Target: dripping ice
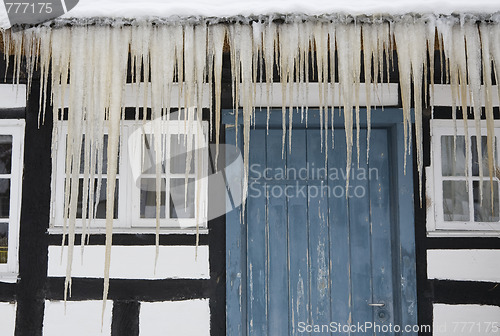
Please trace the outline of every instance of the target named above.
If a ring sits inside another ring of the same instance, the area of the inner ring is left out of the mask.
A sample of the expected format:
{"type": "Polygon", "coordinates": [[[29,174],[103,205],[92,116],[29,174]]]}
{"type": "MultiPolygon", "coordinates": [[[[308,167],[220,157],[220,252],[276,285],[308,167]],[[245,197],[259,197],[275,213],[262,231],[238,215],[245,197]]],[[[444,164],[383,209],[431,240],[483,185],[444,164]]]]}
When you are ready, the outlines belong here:
{"type": "MultiPolygon", "coordinates": [[[[255,120],[256,82],[266,87],[267,125],[271,114],[280,112],[271,109],[272,86],[275,67],[280,78],[282,102],[282,156],[290,151],[294,123],[308,124],[308,99],[312,82],[317,80],[319,88],[319,109],[321,128],[321,147],[327,156],[328,148],[333,147],[333,120],[340,115],[346,131],[347,173],[354,159],[359,166],[361,117],[360,106],[361,84],[365,84],[367,141],[369,150],[372,109],[381,93],[372,94],[372,88],[379,90],[385,74],[388,82],[393,50],[398,54],[397,64],[403,111],[405,162],[411,147],[413,114],[415,121],[417,167],[421,186],[423,173],[423,138],[422,121],[424,108],[422,92],[432,92],[435,34],[446,64],[446,78],[452,88],[454,120],[458,109],[466,111],[471,101],[476,135],[481,117],[481,97],[486,99],[487,141],[487,158],[482,157],[481,141],[476,142],[481,180],[483,161],[487,162],[490,182],[495,174],[496,167],[491,159],[494,152],[493,108],[490,103],[493,93],[491,73],[500,74],[500,29],[498,23],[490,24],[461,23],[453,18],[441,18],[392,22],[292,22],[280,24],[268,21],[251,24],[205,24],[153,25],[145,22],[130,26],[80,26],[56,28],[40,27],[19,33],[4,32],[4,54],[14,54],[14,81],[19,82],[23,54],[27,57],[28,76],[39,67],[41,76],[40,123],[45,122],[45,101],[53,105],[53,121],[62,120],[64,107],[68,106],[66,172],[56,172],[66,175],[63,237],[68,240],[68,257],[65,297],[70,296],[72,261],[75,239],[77,198],[82,197],[85,217],[82,221],[82,245],[95,217],[96,200],[103,185],[103,159],[107,162],[105,169],[107,175],[106,250],[104,300],[108,294],[112,244],[114,194],[123,111],[123,94],[126,83],[129,52],[137,105],[147,106],[150,98],[152,117],[168,121],[174,98],[187,107],[200,106],[204,95],[204,83],[214,87],[215,100],[210,112],[217,145],[220,137],[222,68],[224,45],[229,42],[235,124],[242,120],[244,168],[243,191],[247,191],[251,128],[255,120]],[[77,195],[81,170],[83,174],[83,195],[77,195]],[[178,98],[172,96],[174,83],[179,85],[178,98]],[[352,158],[353,148],[356,143],[358,158],[352,158]],[[294,113],[299,111],[301,120],[293,120],[294,113]],[[328,137],[328,124],[332,126],[332,138],[328,137]],[[45,96],[49,85],[52,93],[50,97],[45,96]],[[85,159],[80,167],[82,151],[85,159]],[[107,130],[107,145],[103,138],[107,130]],[[430,72],[431,82],[426,81],[430,72]]],[[[155,161],[164,160],[160,134],[168,134],[168,127],[155,127],[155,161]]],[[[188,136],[192,134],[191,122],[201,119],[201,109],[188,108],[183,114],[188,136]]],[[[60,146],[61,123],[54,121],[52,152],[60,146]]],[[[157,186],[156,238],[157,256],[160,230],[159,191],[157,186]]],[[[467,113],[463,113],[467,161],[469,156],[467,113]]],[[[188,154],[186,165],[186,177],[192,163],[188,154]]],[[[156,169],[156,183],[159,187],[160,172],[156,169]]],[[[140,113],[136,108],[136,120],[140,113]]]]}

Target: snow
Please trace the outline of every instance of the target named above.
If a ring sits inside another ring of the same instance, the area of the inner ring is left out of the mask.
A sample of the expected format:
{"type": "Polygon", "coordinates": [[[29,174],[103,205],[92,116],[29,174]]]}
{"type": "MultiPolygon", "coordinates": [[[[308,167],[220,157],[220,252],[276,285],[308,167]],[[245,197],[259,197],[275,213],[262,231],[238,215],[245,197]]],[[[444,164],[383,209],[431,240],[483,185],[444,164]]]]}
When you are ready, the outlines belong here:
{"type": "MultiPolygon", "coordinates": [[[[354,0],[348,1],[316,0],[270,0],[193,0],[177,1],[151,0],[147,1],[129,0],[80,0],[77,6],[64,15],[64,19],[76,18],[80,19],[91,18],[137,19],[168,18],[174,19],[199,17],[212,18],[226,18],[240,16],[297,15],[316,16],[339,13],[356,16],[361,15],[401,15],[411,13],[446,15],[466,13],[473,14],[492,14],[500,11],[500,2],[496,0],[479,0],[475,1],[465,0],[423,0],[419,1],[409,0],[354,0]]],[[[0,28],[6,29],[10,27],[5,6],[0,6],[0,28]]]]}
{"type": "Polygon", "coordinates": [[[151,0],[147,1],[127,0],[80,0],[77,6],[64,16],[66,17],[85,18],[92,17],[139,18],[155,16],[160,17],[180,16],[185,17],[199,16],[210,17],[220,17],[264,15],[275,14],[296,14],[317,15],[335,13],[345,13],[355,15],[389,14],[394,15],[409,13],[431,13],[448,15],[452,13],[492,13],[500,10],[500,3],[496,0],[480,0],[476,1],[464,0],[450,0],[446,1],[428,0],[415,1],[411,0],[354,0],[348,1],[316,0],[270,0],[193,0],[177,1],[151,0]]]}

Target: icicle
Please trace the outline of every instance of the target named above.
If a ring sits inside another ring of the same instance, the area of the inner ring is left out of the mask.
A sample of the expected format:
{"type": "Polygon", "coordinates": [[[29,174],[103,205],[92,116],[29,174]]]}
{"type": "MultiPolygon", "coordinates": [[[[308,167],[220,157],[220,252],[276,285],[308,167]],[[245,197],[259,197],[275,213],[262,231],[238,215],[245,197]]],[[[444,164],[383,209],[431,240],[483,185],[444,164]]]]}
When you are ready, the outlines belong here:
{"type": "MultiPolygon", "coordinates": [[[[498,90],[498,96],[500,101],[500,81],[499,83],[500,77],[500,43],[496,42],[498,43],[491,43],[490,46],[490,50],[492,59],[494,63],[494,66],[496,83],[498,90]]],[[[490,27],[490,38],[493,42],[494,40],[498,41],[498,36],[500,36],[500,23],[498,23],[490,27]]]]}
{"type": "MultiPolygon", "coordinates": [[[[313,46],[312,45],[314,42],[313,32],[314,28],[314,23],[306,21],[301,26],[299,30],[299,45],[300,63],[301,73],[299,73],[299,83],[304,84],[305,82],[305,93],[303,90],[299,95],[301,99],[301,117],[303,114],[304,106],[305,104],[305,123],[306,129],[308,126],[308,110],[309,106],[308,102],[309,96],[309,76],[310,58],[309,56],[313,46]]],[[[314,57],[314,52],[310,54],[314,57]]],[[[299,86],[302,90],[303,85],[299,86]]],[[[313,61],[310,62],[314,63],[313,61]]]]}
{"type": "Polygon", "coordinates": [[[466,39],[467,63],[468,84],[471,101],[471,105],[473,108],[476,133],[476,142],[479,170],[479,176],[480,180],[479,184],[480,196],[480,202],[482,205],[483,193],[483,163],[482,152],[481,129],[481,115],[482,111],[481,96],[481,45],[478,28],[475,23],[466,23],[464,27],[466,39]]]}
{"type": "MultiPolygon", "coordinates": [[[[435,42],[436,30],[436,23],[435,18],[427,24],[427,34],[429,62],[430,72],[429,71],[430,77],[430,96],[431,116],[433,116],[434,106],[435,86],[435,82],[434,78],[435,74],[435,46],[436,40],[435,42]]],[[[424,86],[427,88],[427,85],[424,86]]]]}
{"type": "Polygon", "coordinates": [[[114,204],[116,177],[118,166],[118,151],[120,136],[120,123],[122,100],[122,94],[125,82],[123,77],[127,70],[127,61],[129,48],[130,34],[130,30],[125,28],[120,29],[112,29],[110,42],[111,42],[109,53],[114,56],[114,60],[111,64],[110,86],[108,131],[107,164],[106,215],[106,237],[104,278],[103,301],[102,319],[104,319],[104,312],[106,307],[109,285],[109,275],[111,256],[114,204]]]}
{"type": "MultiPolygon", "coordinates": [[[[191,153],[192,149],[192,130],[191,123],[194,119],[194,111],[192,107],[195,106],[195,92],[196,88],[195,83],[196,78],[195,67],[195,45],[194,27],[189,25],[184,27],[184,56],[185,68],[184,75],[185,82],[184,105],[185,107],[184,112],[185,116],[184,123],[185,130],[187,134],[186,141],[187,153],[191,153]]],[[[185,172],[185,199],[187,203],[187,195],[188,175],[191,168],[192,155],[186,155],[185,172]]]]}
{"type": "MultiPolygon", "coordinates": [[[[372,25],[366,24],[362,25],[364,66],[364,78],[366,98],[367,127],[367,164],[369,159],[369,154],[371,130],[371,88],[372,78],[371,74],[372,70],[372,57],[376,58],[378,56],[376,48],[377,39],[377,31],[372,25]]],[[[378,73],[376,65],[374,73],[376,77],[378,73]]]]}
{"type": "Polygon", "coordinates": [[[23,42],[25,43],[27,42],[22,40],[24,35],[20,32],[12,33],[11,31],[10,37],[13,47],[14,60],[13,71],[13,83],[19,85],[20,79],[21,67],[21,63],[23,52],[23,42]]]}
{"type": "Polygon", "coordinates": [[[215,165],[215,169],[217,169],[219,150],[220,127],[221,119],[221,85],[223,52],[224,42],[226,34],[226,27],[223,25],[215,25],[210,27],[209,34],[211,34],[213,43],[212,48],[214,54],[214,58],[215,100],[215,136],[216,146],[215,165]]]}
{"type": "Polygon", "coordinates": [[[423,145],[422,122],[422,92],[423,72],[424,64],[426,64],[427,43],[426,26],[421,22],[420,24],[414,24],[413,32],[410,35],[411,50],[410,52],[412,72],[412,77],[414,89],[415,124],[415,131],[417,150],[417,168],[419,176],[419,191],[420,201],[422,204],[422,187],[423,183],[422,179],[423,175],[423,145]]]}
{"type": "Polygon", "coordinates": [[[69,205],[67,263],[64,296],[65,303],[69,294],[71,297],[71,274],[73,258],[77,205],[78,199],[80,165],[82,144],[84,115],[83,106],[83,87],[85,72],[84,64],[86,48],[85,49],[86,28],[75,27],[71,29],[71,49],[70,60],[71,66],[70,71],[72,80],[70,84],[70,98],[68,116],[67,158],[67,163],[70,163],[66,167],[71,170],[66,173],[67,183],[69,186],[69,205]]]}
{"type": "MultiPolygon", "coordinates": [[[[493,61],[494,65],[495,80],[498,90],[498,96],[500,101],[500,81],[499,83],[500,75],[500,43],[498,43],[498,37],[500,34],[500,24],[498,23],[490,27],[490,41],[497,41],[496,43],[490,43],[490,47],[491,57],[493,61]]],[[[496,164],[495,156],[489,156],[489,160],[495,162],[495,175],[498,179],[498,167],[496,164]]],[[[497,150],[496,140],[493,144],[493,152],[494,154],[497,150]]]]}
{"type": "Polygon", "coordinates": [[[350,24],[348,25],[339,25],[336,29],[336,36],[338,52],[339,78],[344,116],[344,120],[346,135],[347,158],[346,173],[346,191],[349,186],[350,173],[352,158],[353,134],[353,107],[355,103],[356,86],[359,88],[360,60],[360,56],[359,51],[361,47],[360,35],[361,31],[360,26],[350,24]]]}
{"type": "Polygon", "coordinates": [[[148,102],[149,75],[150,71],[149,64],[149,52],[152,27],[144,23],[143,23],[133,27],[131,33],[132,35],[131,40],[130,51],[132,63],[132,68],[135,82],[136,98],[136,120],[138,120],[139,114],[139,106],[143,105],[143,114],[146,115],[147,100],[148,102]],[[139,101],[140,97],[141,88],[142,86],[142,103],[139,101]],[[141,73],[145,76],[143,81],[141,73]]]}
{"type": "MultiPolygon", "coordinates": [[[[197,122],[201,123],[202,118],[203,96],[203,86],[205,82],[207,59],[206,60],[207,50],[207,30],[205,25],[199,25],[195,27],[194,45],[196,58],[195,59],[195,68],[194,66],[197,89],[196,87],[197,101],[196,107],[197,114],[197,122]]],[[[199,243],[199,225],[201,209],[200,206],[201,178],[199,175],[201,170],[201,157],[200,155],[201,149],[196,145],[196,152],[198,155],[196,162],[198,166],[197,172],[196,185],[196,247],[195,258],[197,258],[198,247],[199,243]]],[[[197,134],[199,140],[203,139],[199,131],[197,134]]],[[[186,183],[186,195],[185,199],[187,200],[187,180],[186,183]]],[[[188,173],[187,168],[186,169],[186,173],[188,173]]]]}
{"type": "Polygon", "coordinates": [[[270,97],[272,96],[272,92],[274,61],[274,51],[277,32],[275,23],[269,23],[263,31],[263,55],[265,62],[266,85],[267,103],[267,111],[266,132],[268,133],[269,128],[270,110],[270,97]]]}
{"type": "MultiPolygon", "coordinates": [[[[328,151],[328,138],[327,134],[328,126],[328,105],[327,101],[328,77],[328,33],[325,27],[322,23],[317,23],[313,29],[313,36],[316,49],[316,54],[319,92],[319,99],[320,129],[322,141],[320,147],[325,149],[325,159],[327,159],[328,151]]],[[[290,139],[290,147],[291,145],[291,137],[290,139]]]]}
{"type": "Polygon", "coordinates": [[[162,162],[163,144],[162,124],[161,126],[163,104],[162,97],[164,89],[162,78],[162,64],[164,61],[163,57],[162,38],[160,31],[162,28],[156,27],[153,31],[150,52],[152,56],[150,59],[151,73],[151,116],[153,132],[151,137],[152,147],[154,148],[155,178],[155,259],[154,267],[155,273],[159,254],[160,213],[161,209],[161,192],[163,167],[162,162]]]}
{"type": "Polygon", "coordinates": [[[87,215],[87,212],[89,208],[89,197],[91,193],[90,190],[93,189],[94,161],[92,155],[91,157],[92,146],[94,139],[93,127],[94,123],[94,114],[92,110],[92,101],[93,97],[90,93],[93,82],[95,69],[89,65],[89,61],[94,59],[94,43],[93,43],[95,36],[94,31],[94,27],[87,27],[86,36],[87,40],[85,44],[87,54],[84,60],[83,69],[84,69],[83,88],[84,93],[83,106],[83,122],[85,134],[84,133],[83,151],[83,172],[84,170],[82,197],[82,225],[81,250],[82,264],[83,262],[85,240],[89,223],[87,215]]]}
{"type": "MultiPolygon", "coordinates": [[[[288,86],[289,90],[288,119],[288,151],[290,154],[292,146],[293,112],[295,107],[299,107],[294,105],[294,95],[293,91],[297,77],[296,76],[297,72],[296,71],[299,65],[299,37],[300,33],[299,29],[299,25],[295,23],[292,26],[289,42],[292,44],[288,45],[292,52],[290,55],[288,67],[288,86]]],[[[298,87],[299,91],[301,89],[299,85],[298,87]]],[[[284,147],[282,153],[282,157],[284,152],[284,147]]],[[[284,45],[280,45],[280,49],[284,45]]]]}
{"type": "Polygon", "coordinates": [[[409,146],[411,146],[411,66],[410,54],[412,46],[409,41],[409,35],[413,33],[408,31],[408,26],[403,23],[396,23],[394,29],[394,35],[397,47],[401,93],[403,110],[404,140],[405,153],[404,154],[404,169],[406,173],[406,162],[409,151],[409,146]]]}
{"type": "Polygon", "coordinates": [[[491,37],[495,38],[489,25],[482,23],[480,26],[481,38],[483,75],[485,90],[485,111],[487,123],[487,156],[490,185],[490,203],[492,215],[494,215],[494,188],[493,179],[496,169],[495,165],[494,146],[495,140],[493,107],[492,102],[492,72],[491,63],[492,61],[490,49],[491,41],[491,37]]]}
{"type": "MultiPolygon", "coordinates": [[[[411,130],[411,113],[410,109],[411,89],[411,81],[413,82],[414,92],[415,122],[415,127],[417,150],[417,166],[419,177],[420,200],[422,201],[423,148],[422,123],[422,96],[423,66],[426,61],[427,43],[427,37],[425,23],[414,23],[410,30],[408,24],[398,22],[395,26],[395,35],[397,47],[400,75],[402,97],[403,101],[403,108],[408,110],[404,112],[406,120],[406,127],[411,130]]],[[[411,146],[411,137],[405,140],[406,146],[411,146]]]]}
{"type": "MultiPolygon", "coordinates": [[[[480,124],[481,102],[481,73],[484,79],[486,104],[488,168],[491,184],[496,168],[494,161],[491,62],[498,78],[500,71],[500,25],[481,23],[479,32],[475,23],[459,21],[450,17],[436,21],[432,18],[423,20],[364,24],[291,21],[283,24],[267,23],[239,24],[206,26],[187,23],[183,26],[152,25],[144,22],[125,27],[77,26],[58,29],[43,27],[17,33],[3,33],[5,53],[13,54],[14,82],[19,82],[24,58],[29,87],[38,65],[41,73],[40,122],[44,121],[47,87],[52,86],[53,122],[52,152],[56,153],[61,140],[65,142],[67,153],[65,160],[65,176],[63,214],[63,246],[68,241],[68,259],[65,283],[65,300],[70,295],[77,201],[82,198],[82,245],[96,215],[103,177],[106,173],[106,249],[103,312],[108,291],[115,189],[122,114],[122,94],[126,79],[127,62],[129,51],[138,105],[143,105],[143,119],[147,118],[147,107],[151,98],[152,118],[162,120],[153,130],[156,163],[163,162],[166,154],[164,136],[169,134],[168,125],[173,80],[179,83],[179,102],[183,101],[186,139],[189,153],[192,149],[193,124],[201,119],[204,83],[214,81],[215,95],[215,129],[217,146],[220,138],[221,82],[223,50],[227,29],[230,49],[235,118],[238,125],[238,107],[242,107],[244,150],[243,194],[247,194],[250,126],[255,114],[254,102],[259,66],[264,58],[267,95],[267,128],[269,124],[274,65],[277,59],[282,92],[283,157],[285,153],[286,133],[291,147],[294,109],[300,108],[307,127],[307,105],[310,61],[317,63],[312,68],[318,75],[322,145],[328,153],[327,125],[331,121],[333,147],[333,122],[335,103],[344,114],[347,151],[347,188],[350,180],[355,112],[359,165],[360,146],[359,90],[361,61],[364,65],[367,102],[368,148],[370,143],[371,113],[375,101],[371,90],[384,80],[384,67],[389,82],[389,67],[393,60],[393,33],[397,44],[405,133],[405,160],[411,149],[411,97],[413,88],[414,96],[417,163],[420,181],[423,169],[422,126],[422,92],[427,93],[427,76],[429,71],[432,93],[434,77],[434,49],[436,27],[446,67],[442,72],[451,86],[454,124],[456,120],[457,106],[461,105],[464,122],[466,162],[470,155],[467,117],[468,95],[472,104],[476,130],[480,180],[483,176],[480,124]],[[68,137],[61,137],[61,122],[66,106],[69,110],[67,118],[68,137]],[[339,100],[335,101],[337,74],[339,79],[339,100]],[[106,145],[107,149],[107,170],[103,170],[106,145]],[[84,190],[79,196],[80,181],[84,190]],[[50,67],[52,76],[50,84],[48,77],[50,67]],[[365,53],[362,61],[360,53],[362,48],[365,53]],[[427,68],[427,52],[431,69],[427,68]],[[103,134],[107,129],[107,145],[103,134]],[[338,53],[338,74],[336,67],[338,53]]],[[[156,253],[159,242],[162,171],[159,164],[156,168],[156,253]]],[[[200,151],[196,149],[196,215],[198,244],[198,224],[203,210],[199,185],[202,160],[200,151]]],[[[189,154],[186,159],[185,184],[187,194],[188,176],[192,163],[189,154]]],[[[204,135],[199,132],[196,143],[200,143],[204,135]]],[[[54,154],[52,164],[58,166],[54,154]]]]}
{"type": "MultiPolygon", "coordinates": [[[[232,62],[231,66],[233,70],[233,84],[236,85],[235,92],[241,92],[242,98],[242,105],[244,148],[243,154],[244,162],[244,173],[242,185],[243,189],[242,193],[243,197],[242,209],[244,210],[246,205],[245,198],[248,188],[249,156],[250,124],[254,106],[253,101],[254,94],[253,93],[252,57],[251,52],[253,48],[252,43],[252,32],[249,26],[235,24],[229,32],[229,36],[231,43],[231,56],[232,62]],[[241,84],[239,80],[241,72],[241,84]]],[[[238,116],[238,105],[235,105],[235,115],[238,116]]]]}
{"type": "MultiPolygon", "coordinates": [[[[329,70],[330,82],[330,87],[329,94],[330,98],[331,114],[331,136],[332,148],[334,148],[334,125],[335,103],[335,92],[336,70],[336,32],[335,34],[336,25],[330,23],[327,28],[328,29],[329,39],[330,64],[329,70]]],[[[339,102],[340,105],[340,99],[339,102]]]]}
{"type": "MultiPolygon", "coordinates": [[[[458,73],[460,94],[461,101],[465,140],[466,162],[469,162],[470,158],[470,142],[468,122],[467,93],[467,64],[466,59],[465,36],[463,27],[455,25],[453,28],[453,35],[452,48],[453,46],[452,56],[456,65],[455,69],[458,73]]],[[[465,175],[469,177],[468,165],[465,165],[465,175]]],[[[450,67],[451,65],[451,59],[450,61],[450,67]]]]}
{"type": "MultiPolygon", "coordinates": [[[[261,58],[262,60],[263,44],[263,24],[260,22],[254,21],[251,26],[252,28],[252,39],[253,43],[252,44],[253,48],[252,53],[252,61],[253,69],[252,67],[253,77],[252,83],[253,81],[254,98],[256,95],[256,90],[258,79],[258,68],[261,58]]],[[[252,118],[255,122],[255,109],[253,109],[253,114],[252,118]]],[[[260,95],[262,96],[262,91],[260,91],[260,95]]],[[[260,69],[261,73],[262,76],[262,69],[260,69]]]]}
{"type": "Polygon", "coordinates": [[[39,36],[40,46],[39,53],[41,77],[41,92],[39,100],[39,121],[41,120],[42,124],[46,123],[45,122],[46,105],[48,80],[51,55],[51,38],[52,30],[46,27],[42,27],[39,31],[39,36]]]}
{"type": "MultiPolygon", "coordinates": [[[[283,158],[285,153],[286,127],[286,122],[287,106],[288,108],[288,125],[289,139],[291,136],[291,127],[293,120],[293,96],[294,74],[295,66],[298,62],[299,46],[299,30],[297,22],[292,24],[284,24],[279,27],[279,62],[282,97],[282,156],[283,158]],[[287,91],[289,92],[287,96],[287,91]]],[[[288,146],[292,146],[290,142],[288,146]]]]}

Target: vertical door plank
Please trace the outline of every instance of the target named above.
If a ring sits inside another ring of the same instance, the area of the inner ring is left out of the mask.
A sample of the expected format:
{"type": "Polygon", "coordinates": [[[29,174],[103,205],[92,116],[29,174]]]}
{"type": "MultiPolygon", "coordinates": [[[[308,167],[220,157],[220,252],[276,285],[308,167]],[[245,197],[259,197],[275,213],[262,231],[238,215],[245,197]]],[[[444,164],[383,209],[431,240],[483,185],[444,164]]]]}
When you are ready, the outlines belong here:
{"type": "Polygon", "coordinates": [[[308,257],[307,193],[307,179],[301,174],[306,166],[307,159],[306,152],[306,130],[293,130],[292,137],[292,151],[287,154],[287,182],[286,187],[288,206],[289,238],[289,249],[290,313],[290,325],[291,335],[303,335],[298,328],[298,322],[309,323],[309,275],[308,270],[309,266],[308,257]]]}
{"type": "MultiPolygon", "coordinates": [[[[267,335],[267,296],[266,275],[267,228],[265,188],[265,181],[262,176],[264,170],[266,166],[266,151],[262,150],[250,150],[250,158],[249,189],[247,201],[247,299],[248,324],[247,323],[249,335],[267,335]]],[[[255,149],[259,149],[266,148],[266,131],[262,129],[251,130],[250,144],[250,148],[255,149]]]]}
{"type": "MultiPolygon", "coordinates": [[[[242,295],[245,288],[245,268],[246,253],[245,234],[247,233],[242,230],[241,219],[241,207],[234,209],[232,204],[227,197],[226,202],[226,207],[227,211],[226,216],[226,311],[226,334],[229,336],[238,335],[247,336],[246,327],[246,304],[245,299],[246,295],[242,295]]],[[[226,142],[235,146],[236,132],[235,126],[227,125],[225,130],[226,142]]],[[[230,170],[226,170],[226,177],[229,183],[237,183],[241,178],[238,173],[230,170]]],[[[239,136],[238,143],[239,147],[242,143],[241,134],[241,128],[238,133],[239,136]]],[[[230,160],[229,156],[225,159],[230,160]]]]}
{"type": "MultiPolygon", "coordinates": [[[[399,141],[393,144],[393,151],[394,157],[397,157],[397,176],[395,188],[393,191],[398,196],[397,221],[399,231],[397,237],[399,241],[398,252],[399,275],[398,279],[401,283],[395,284],[399,290],[398,296],[401,315],[401,325],[417,325],[417,319],[416,269],[415,258],[415,248],[413,179],[412,158],[410,154],[406,157],[406,171],[404,164],[405,162],[404,145],[403,141],[399,141]]],[[[404,139],[404,133],[403,126],[401,123],[393,127],[393,137],[397,139],[404,139]]],[[[407,333],[412,336],[417,335],[417,333],[407,333]]]]}
{"type": "MultiPolygon", "coordinates": [[[[329,147],[328,152],[328,166],[329,176],[328,183],[331,194],[329,198],[330,248],[330,252],[331,260],[330,264],[331,280],[331,314],[332,321],[344,325],[348,325],[351,315],[351,308],[352,304],[351,300],[350,265],[350,248],[349,221],[348,204],[345,194],[345,190],[346,184],[344,176],[346,168],[346,152],[345,129],[334,129],[334,148],[329,147]]],[[[348,333],[340,331],[335,335],[348,335],[348,333]]],[[[327,133],[331,137],[331,130],[327,133]]]]}
{"type": "MultiPolygon", "coordinates": [[[[268,215],[269,237],[268,245],[269,249],[268,270],[268,335],[289,335],[289,316],[288,259],[288,238],[287,207],[285,194],[281,192],[281,186],[277,186],[271,183],[267,186],[268,200],[268,215]]],[[[273,176],[279,173],[279,169],[284,169],[286,160],[282,158],[281,130],[270,129],[267,144],[267,160],[271,175],[273,176]]]]}
{"type": "MultiPolygon", "coordinates": [[[[373,320],[372,309],[369,305],[372,301],[371,288],[372,288],[371,277],[371,249],[369,195],[369,188],[368,179],[361,174],[367,171],[368,166],[366,160],[366,130],[361,130],[359,139],[360,145],[359,166],[358,168],[356,142],[356,133],[353,134],[354,140],[353,152],[351,169],[350,184],[348,190],[348,195],[350,222],[351,285],[352,305],[352,322],[362,324],[373,320]]],[[[353,335],[365,335],[364,332],[358,331],[353,335]]]]}
{"type": "MultiPolygon", "coordinates": [[[[369,169],[368,173],[370,188],[370,205],[372,236],[372,245],[373,299],[375,303],[384,303],[385,307],[373,307],[374,321],[379,324],[394,324],[393,289],[393,282],[391,240],[391,206],[390,187],[389,164],[388,137],[386,129],[373,129],[371,135],[372,140],[371,143],[369,161],[369,169]]],[[[389,335],[391,334],[382,332],[378,335],[389,335]]]]}
{"type": "Polygon", "coordinates": [[[310,279],[311,297],[311,323],[314,325],[325,325],[329,324],[331,320],[330,309],[331,305],[330,300],[330,274],[329,270],[330,252],[329,230],[328,227],[328,201],[326,177],[327,177],[327,171],[325,163],[325,148],[321,149],[321,138],[319,130],[308,130],[307,152],[310,176],[311,181],[308,190],[309,212],[308,210],[309,230],[310,279]]]}

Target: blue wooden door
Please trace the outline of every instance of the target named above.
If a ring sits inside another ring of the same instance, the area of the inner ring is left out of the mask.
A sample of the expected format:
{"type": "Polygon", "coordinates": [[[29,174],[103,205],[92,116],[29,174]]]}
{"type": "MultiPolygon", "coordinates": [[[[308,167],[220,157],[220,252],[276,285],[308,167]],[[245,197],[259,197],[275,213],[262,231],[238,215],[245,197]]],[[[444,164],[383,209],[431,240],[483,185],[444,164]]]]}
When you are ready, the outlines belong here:
{"type": "MultiPolygon", "coordinates": [[[[306,128],[294,127],[290,145],[287,137],[286,150],[282,153],[282,129],[271,124],[269,131],[259,124],[251,130],[250,145],[250,179],[244,219],[240,224],[239,214],[233,212],[227,215],[227,335],[234,335],[394,335],[399,334],[390,325],[403,327],[416,323],[414,264],[414,249],[411,239],[400,240],[402,234],[413,236],[412,206],[411,189],[402,194],[398,189],[406,178],[407,187],[411,186],[410,180],[399,173],[397,148],[399,124],[376,127],[371,132],[370,153],[367,159],[367,129],[362,127],[359,136],[359,146],[354,134],[353,162],[349,174],[346,168],[346,132],[341,128],[326,132],[314,127],[314,121],[306,128]],[[404,224],[398,214],[406,205],[409,218],[404,224]],[[334,143],[334,147],[322,148],[324,136],[334,143]],[[400,200],[399,193],[408,199],[400,200]]],[[[226,140],[235,136],[234,128],[227,128],[226,140]]]]}

